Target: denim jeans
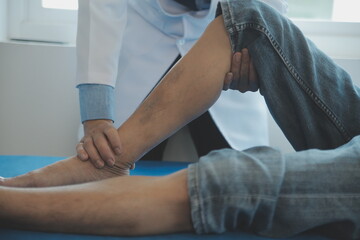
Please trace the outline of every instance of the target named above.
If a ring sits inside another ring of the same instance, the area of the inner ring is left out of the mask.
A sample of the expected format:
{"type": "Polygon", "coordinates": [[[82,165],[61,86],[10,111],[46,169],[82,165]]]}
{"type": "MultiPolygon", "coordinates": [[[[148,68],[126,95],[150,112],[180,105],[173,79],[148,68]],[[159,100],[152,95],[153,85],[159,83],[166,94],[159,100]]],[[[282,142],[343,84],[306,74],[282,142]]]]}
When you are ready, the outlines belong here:
{"type": "Polygon", "coordinates": [[[248,48],[259,77],[260,90],[272,115],[292,145],[298,152],[287,155],[269,147],[256,147],[241,152],[227,149],[212,152],[195,164],[190,165],[188,171],[188,183],[193,227],[197,233],[218,233],[240,229],[253,232],[266,237],[288,237],[312,229],[334,238],[347,239],[360,239],[360,135],[360,97],[360,89],[354,85],[349,75],[316,47],[312,42],[306,39],[298,28],[290,21],[266,4],[256,0],[223,1],[221,5],[225,26],[229,34],[233,51],[238,51],[245,47],[248,48]]]}

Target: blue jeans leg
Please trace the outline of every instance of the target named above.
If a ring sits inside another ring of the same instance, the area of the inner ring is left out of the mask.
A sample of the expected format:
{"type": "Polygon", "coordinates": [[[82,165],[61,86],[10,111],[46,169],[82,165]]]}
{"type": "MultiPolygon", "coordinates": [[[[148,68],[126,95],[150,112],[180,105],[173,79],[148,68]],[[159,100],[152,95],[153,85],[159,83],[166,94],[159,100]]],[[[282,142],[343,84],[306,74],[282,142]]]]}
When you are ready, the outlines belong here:
{"type": "Polygon", "coordinates": [[[360,233],[360,136],[355,138],[345,145],[333,150],[320,150],[312,149],[284,155],[278,151],[268,147],[256,147],[241,152],[230,149],[215,151],[201,158],[198,163],[190,165],[188,171],[188,183],[193,226],[197,234],[208,233],[219,233],[238,230],[249,231],[265,237],[289,237],[315,228],[322,234],[333,238],[344,239],[360,239],[360,233]]]}
{"type": "Polygon", "coordinates": [[[349,141],[355,136],[360,134],[360,89],[354,85],[349,75],[322,52],[310,41],[306,39],[299,29],[289,20],[268,5],[255,0],[243,0],[239,1],[226,1],[221,4],[226,28],[229,34],[234,52],[247,46],[259,75],[261,93],[263,94],[270,112],[290,142],[297,151],[311,148],[326,149],[335,148],[349,141]]]}
{"type": "Polygon", "coordinates": [[[274,149],[261,147],[239,152],[232,150],[225,150],[214,152],[201,159],[199,163],[190,165],[188,182],[193,224],[197,233],[220,232],[242,228],[270,237],[285,237],[315,228],[339,238],[360,238],[360,186],[360,136],[360,128],[358,123],[360,118],[360,90],[352,82],[350,76],[323,53],[310,41],[306,39],[296,26],[269,6],[256,0],[242,0],[221,2],[225,24],[235,51],[248,47],[260,79],[260,89],[275,120],[296,150],[303,150],[312,148],[333,150],[310,150],[284,155],[274,149]]]}

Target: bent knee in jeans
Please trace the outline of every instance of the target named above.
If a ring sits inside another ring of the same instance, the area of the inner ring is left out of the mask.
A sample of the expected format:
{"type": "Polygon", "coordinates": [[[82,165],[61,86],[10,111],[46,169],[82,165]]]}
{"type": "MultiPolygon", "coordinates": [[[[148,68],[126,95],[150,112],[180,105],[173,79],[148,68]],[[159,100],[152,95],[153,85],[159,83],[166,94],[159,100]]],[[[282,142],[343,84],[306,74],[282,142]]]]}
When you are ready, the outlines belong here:
{"type": "Polygon", "coordinates": [[[194,228],[197,233],[222,232],[236,229],[240,225],[244,228],[249,227],[256,221],[261,221],[260,225],[270,223],[271,209],[280,188],[285,169],[284,162],[279,151],[268,147],[256,147],[241,152],[236,150],[226,149],[215,151],[200,159],[199,163],[193,164],[189,166],[188,182],[189,193],[191,204],[191,211],[194,228]],[[258,210],[266,207],[267,216],[257,214],[258,210]]]}

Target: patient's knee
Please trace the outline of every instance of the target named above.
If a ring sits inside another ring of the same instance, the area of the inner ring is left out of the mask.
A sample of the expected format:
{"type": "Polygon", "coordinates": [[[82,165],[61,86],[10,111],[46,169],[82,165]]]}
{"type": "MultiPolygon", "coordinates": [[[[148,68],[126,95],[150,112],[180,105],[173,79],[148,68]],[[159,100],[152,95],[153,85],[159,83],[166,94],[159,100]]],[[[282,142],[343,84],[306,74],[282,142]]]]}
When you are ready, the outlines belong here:
{"type": "Polygon", "coordinates": [[[257,147],[242,151],[238,151],[230,149],[225,149],[217,151],[214,151],[202,158],[198,164],[199,182],[206,185],[205,189],[211,188],[213,193],[230,194],[268,194],[272,195],[276,194],[277,189],[281,182],[285,169],[284,162],[282,156],[279,151],[268,147],[257,147]]]}

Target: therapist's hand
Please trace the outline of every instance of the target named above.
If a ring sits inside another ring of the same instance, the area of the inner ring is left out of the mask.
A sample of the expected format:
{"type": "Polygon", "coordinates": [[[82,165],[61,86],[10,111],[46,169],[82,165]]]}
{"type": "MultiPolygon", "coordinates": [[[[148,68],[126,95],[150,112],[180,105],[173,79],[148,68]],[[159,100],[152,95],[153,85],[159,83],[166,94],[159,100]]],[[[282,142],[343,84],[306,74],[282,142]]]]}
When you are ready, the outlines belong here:
{"type": "Polygon", "coordinates": [[[223,90],[229,90],[227,89],[237,90],[243,93],[249,91],[255,92],[259,89],[259,85],[258,78],[255,68],[251,60],[248,49],[245,48],[240,51],[233,54],[230,72],[227,73],[224,80],[223,90]]]}
{"type": "Polygon", "coordinates": [[[121,155],[121,143],[119,135],[111,120],[90,120],[83,123],[84,129],[84,136],[81,140],[76,146],[77,154],[78,158],[84,161],[90,160],[94,166],[98,168],[102,168],[106,164],[109,166],[113,166],[115,162],[116,155],[121,155]]]}

